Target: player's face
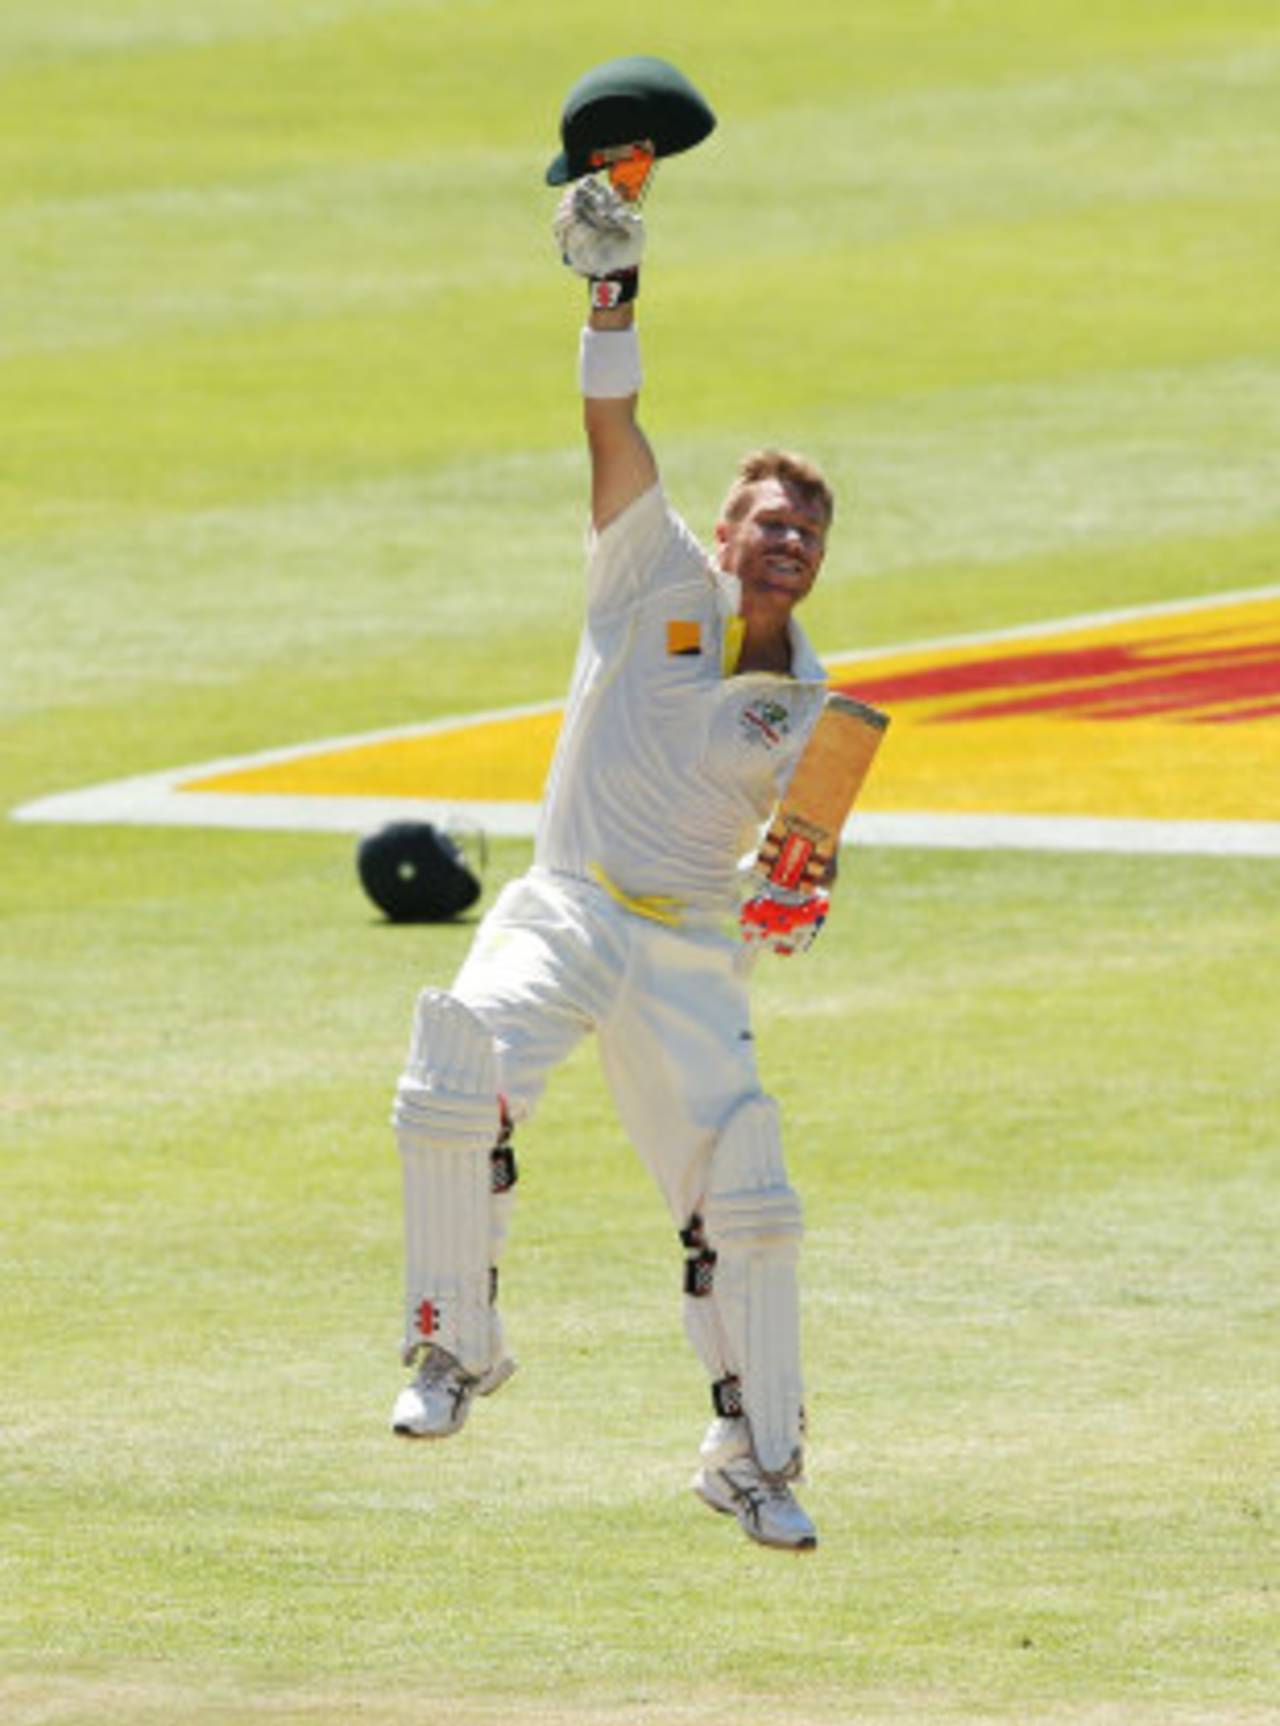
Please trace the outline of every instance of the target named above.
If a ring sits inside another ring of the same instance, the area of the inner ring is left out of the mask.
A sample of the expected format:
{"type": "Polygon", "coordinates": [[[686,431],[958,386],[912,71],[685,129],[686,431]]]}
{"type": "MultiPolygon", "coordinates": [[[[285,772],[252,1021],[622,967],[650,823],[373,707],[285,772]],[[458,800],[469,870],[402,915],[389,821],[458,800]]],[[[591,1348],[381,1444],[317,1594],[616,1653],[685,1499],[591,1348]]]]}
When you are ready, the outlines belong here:
{"type": "Polygon", "coordinates": [[[826,523],[821,510],[779,479],[769,478],[755,484],[746,511],[734,521],[721,521],[716,528],[721,567],[741,581],[743,615],[775,615],[781,620],[811,591],[825,552],[826,523]]]}

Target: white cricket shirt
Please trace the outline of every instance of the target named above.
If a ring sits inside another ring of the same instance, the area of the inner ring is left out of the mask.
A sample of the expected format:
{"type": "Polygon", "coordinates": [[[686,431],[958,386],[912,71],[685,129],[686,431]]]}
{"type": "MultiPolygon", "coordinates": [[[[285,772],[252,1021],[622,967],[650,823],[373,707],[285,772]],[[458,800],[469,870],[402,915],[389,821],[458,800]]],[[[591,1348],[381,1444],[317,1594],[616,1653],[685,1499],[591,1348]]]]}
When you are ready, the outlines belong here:
{"type": "Polygon", "coordinates": [[[693,912],[723,912],[737,904],[737,866],[786,784],[821,709],[826,675],[798,625],[791,620],[793,675],[756,672],[724,676],[725,627],[738,611],[739,583],[718,570],[656,485],[588,541],[586,618],[559,739],[545,791],[534,861],[547,868],[607,880],[626,895],[671,897],[693,912]]]}

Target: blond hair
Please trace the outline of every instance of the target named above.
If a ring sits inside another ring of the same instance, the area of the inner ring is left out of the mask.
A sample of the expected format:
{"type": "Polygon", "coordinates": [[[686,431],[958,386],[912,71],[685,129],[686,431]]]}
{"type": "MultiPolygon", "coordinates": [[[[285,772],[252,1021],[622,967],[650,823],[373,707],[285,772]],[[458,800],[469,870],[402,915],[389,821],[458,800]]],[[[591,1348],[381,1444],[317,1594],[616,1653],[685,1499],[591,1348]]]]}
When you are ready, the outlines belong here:
{"type": "Polygon", "coordinates": [[[762,481],[775,479],[796,492],[806,504],[822,513],[825,525],[830,528],[834,515],[834,495],[818,467],[806,457],[797,453],[773,448],[763,448],[749,453],[742,458],[721,510],[721,520],[732,521],[739,519],[748,509],[753,488],[762,481]]]}

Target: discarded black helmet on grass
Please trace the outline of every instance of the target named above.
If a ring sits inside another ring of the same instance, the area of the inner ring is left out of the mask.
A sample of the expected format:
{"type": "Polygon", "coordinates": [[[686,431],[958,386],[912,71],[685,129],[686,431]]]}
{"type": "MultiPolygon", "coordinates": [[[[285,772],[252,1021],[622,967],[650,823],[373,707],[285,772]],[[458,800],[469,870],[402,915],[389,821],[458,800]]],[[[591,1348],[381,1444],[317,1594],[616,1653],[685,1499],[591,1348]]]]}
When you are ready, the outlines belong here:
{"type": "Polygon", "coordinates": [[[357,869],[365,893],[390,921],[400,923],[442,922],[456,917],[475,903],[481,892],[481,882],[466,863],[453,837],[427,822],[398,821],[362,838],[357,849],[357,869]]]}

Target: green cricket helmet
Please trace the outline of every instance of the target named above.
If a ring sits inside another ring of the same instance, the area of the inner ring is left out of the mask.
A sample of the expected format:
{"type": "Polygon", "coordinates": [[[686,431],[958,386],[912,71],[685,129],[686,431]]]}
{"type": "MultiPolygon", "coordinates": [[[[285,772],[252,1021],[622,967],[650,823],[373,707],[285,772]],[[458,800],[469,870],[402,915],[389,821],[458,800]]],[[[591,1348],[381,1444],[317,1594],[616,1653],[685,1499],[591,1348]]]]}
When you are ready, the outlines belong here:
{"type": "Polygon", "coordinates": [[[561,185],[608,166],[618,150],[633,144],[648,145],[657,158],[681,153],[703,141],[715,127],[716,117],[703,96],[677,68],[662,59],[639,55],[610,60],[587,71],[572,87],[562,109],[560,129],[563,148],[547,168],[546,183],[561,185]]]}

